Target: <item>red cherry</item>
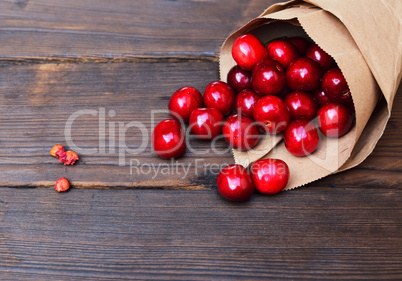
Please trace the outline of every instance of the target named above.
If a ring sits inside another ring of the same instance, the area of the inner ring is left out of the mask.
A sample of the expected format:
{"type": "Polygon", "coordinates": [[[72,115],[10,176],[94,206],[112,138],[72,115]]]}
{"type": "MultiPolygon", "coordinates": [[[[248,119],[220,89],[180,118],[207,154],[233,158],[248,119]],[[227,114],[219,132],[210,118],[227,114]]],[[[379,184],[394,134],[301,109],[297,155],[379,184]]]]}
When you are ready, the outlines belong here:
{"type": "Polygon", "coordinates": [[[323,134],[329,137],[340,137],[346,134],[351,129],[353,122],[353,116],[350,110],[345,106],[340,104],[334,103],[329,103],[319,109],[318,114],[318,124],[319,128],[323,134]]]}
{"type": "Polygon", "coordinates": [[[353,103],[350,91],[347,82],[339,68],[332,68],[326,72],[323,76],[322,81],[322,88],[328,97],[332,102],[345,104],[349,104],[353,103]]]}
{"type": "Polygon", "coordinates": [[[236,96],[235,107],[235,108],[237,112],[246,116],[250,118],[253,118],[253,113],[255,105],[257,102],[261,97],[252,90],[247,89],[242,91],[236,96]]]}
{"type": "Polygon", "coordinates": [[[232,57],[241,68],[251,71],[256,64],[260,61],[268,56],[267,51],[265,47],[257,37],[251,34],[246,34],[237,38],[234,43],[232,47],[232,57]]]}
{"type": "Polygon", "coordinates": [[[314,91],[313,92],[314,99],[315,99],[319,107],[321,107],[331,102],[327,95],[326,94],[322,89],[320,86],[319,88],[314,91]]]}
{"type": "Polygon", "coordinates": [[[336,64],[333,58],[316,44],[311,44],[313,45],[310,45],[306,52],[306,57],[311,59],[318,63],[320,66],[322,71],[324,72],[335,66],[336,64]]]}
{"type": "Polygon", "coordinates": [[[284,132],[284,140],[285,146],[290,153],[296,156],[305,156],[315,151],[318,146],[319,142],[319,136],[316,128],[313,123],[305,119],[301,119],[292,121],[284,132]]]}
{"type": "Polygon", "coordinates": [[[265,131],[271,134],[277,134],[283,131],[288,126],[290,119],[290,114],[288,109],[285,103],[279,98],[275,96],[269,95],[260,99],[255,106],[253,116],[255,121],[259,123],[265,131]]]}
{"type": "Polygon", "coordinates": [[[233,114],[227,118],[223,126],[222,132],[225,139],[231,147],[242,151],[251,149],[258,143],[260,136],[259,130],[257,124],[253,122],[253,120],[245,116],[238,114],[233,114]]]}
{"type": "Polygon", "coordinates": [[[193,111],[190,116],[190,127],[192,132],[200,139],[211,140],[220,134],[222,129],[224,118],[222,113],[218,109],[212,108],[198,108],[193,111]]]}
{"type": "Polygon", "coordinates": [[[217,179],[217,183],[218,189],[222,196],[231,201],[240,202],[248,200],[251,196],[253,194],[254,188],[251,178],[246,169],[242,165],[233,164],[222,169],[218,175],[217,179]]]}
{"type": "Polygon", "coordinates": [[[221,111],[225,115],[229,114],[232,110],[234,105],[235,97],[235,93],[233,89],[228,85],[224,82],[220,81],[215,81],[207,85],[204,92],[204,102],[206,106],[211,108],[215,108],[221,111]]]}
{"type": "Polygon", "coordinates": [[[287,38],[286,40],[294,45],[295,45],[299,52],[300,56],[305,56],[306,52],[307,49],[310,43],[304,38],[300,37],[289,37],[291,38],[287,38]]]}
{"type": "Polygon", "coordinates": [[[284,101],[288,108],[292,119],[305,119],[310,120],[316,117],[318,109],[315,101],[312,95],[306,92],[296,91],[291,93],[286,97],[284,101]]]}
{"type": "Polygon", "coordinates": [[[298,50],[295,45],[285,40],[279,39],[278,39],[271,41],[267,46],[268,54],[271,59],[275,60],[280,63],[283,68],[287,68],[291,62],[295,59],[299,57],[299,53],[298,50]]]}
{"type": "Polygon", "coordinates": [[[186,146],[185,141],[185,136],[182,128],[180,123],[176,120],[172,119],[167,119],[160,122],[155,128],[152,134],[152,141],[153,147],[155,151],[160,157],[168,159],[176,158],[182,155],[185,151],[186,146]]]}
{"type": "Polygon", "coordinates": [[[263,96],[268,95],[272,95],[280,93],[284,88],[286,83],[285,78],[285,72],[281,65],[277,62],[271,59],[265,59],[261,61],[253,68],[251,81],[252,89],[258,94],[263,96]]]}
{"type": "Polygon", "coordinates": [[[245,89],[251,89],[251,72],[243,69],[236,65],[228,72],[227,78],[227,82],[232,89],[237,93],[245,89]]]}
{"type": "Polygon", "coordinates": [[[171,114],[173,118],[177,119],[181,119],[186,122],[189,122],[189,117],[192,111],[197,108],[202,106],[203,100],[201,93],[196,89],[192,87],[183,87],[178,90],[174,93],[170,99],[168,107],[171,114]]]}
{"type": "Polygon", "coordinates": [[[276,194],[283,190],[287,184],[289,179],[289,169],[286,163],[279,159],[263,159],[257,161],[252,165],[250,169],[252,180],[257,190],[262,193],[271,195],[276,194]]]}
{"type": "Polygon", "coordinates": [[[287,84],[290,88],[294,90],[309,91],[315,90],[319,86],[322,73],[320,68],[318,64],[314,61],[310,59],[306,58],[298,58],[291,63],[288,68],[286,74],[286,78],[287,84]]]}

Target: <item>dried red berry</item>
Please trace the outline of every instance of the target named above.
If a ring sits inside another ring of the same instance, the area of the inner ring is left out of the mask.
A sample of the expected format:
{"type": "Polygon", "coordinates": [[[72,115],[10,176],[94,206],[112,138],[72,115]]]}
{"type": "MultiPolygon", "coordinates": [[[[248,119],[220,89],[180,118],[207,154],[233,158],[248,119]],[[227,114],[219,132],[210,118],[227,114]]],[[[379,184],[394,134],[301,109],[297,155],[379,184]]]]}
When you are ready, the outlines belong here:
{"type": "Polygon", "coordinates": [[[59,160],[61,162],[65,164],[63,165],[74,165],[76,161],[80,160],[79,159],[78,154],[72,151],[67,151],[60,155],[59,160]]]}
{"type": "Polygon", "coordinates": [[[54,157],[59,158],[64,152],[64,147],[62,145],[58,144],[57,144],[55,145],[54,145],[52,149],[50,151],[50,155],[54,157]]]}
{"type": "Polygon", "coordinates": [[[64,192],[68,190],[70,186],[70,185],[69,181],[65,178],[59,178],[56,182],[55,187],[54,187],[57,192],[64,192]]]}

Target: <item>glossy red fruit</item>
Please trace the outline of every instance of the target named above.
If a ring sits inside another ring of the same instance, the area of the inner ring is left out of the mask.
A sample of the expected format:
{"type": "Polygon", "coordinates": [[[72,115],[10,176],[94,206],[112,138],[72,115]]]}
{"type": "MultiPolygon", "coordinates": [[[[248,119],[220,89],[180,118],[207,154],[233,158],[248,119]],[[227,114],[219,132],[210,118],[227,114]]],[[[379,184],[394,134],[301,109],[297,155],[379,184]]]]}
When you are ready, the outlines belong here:
{"type": "Polygon", "coordinates": [[[254,109],[253,117],[265,131],[271,134],[277,134],[283,131],[288,126],[290,119],[290,114],[288,109],[284,101],[275,96],[269,95],[268,96],[262,97],[257,103],[254,109]]]}
{"type": "Polygon", "coordinates": [[[298,58],[291,63],[288,68],[286,74],[286,81],[289,88],[293,90],[310,91],[315,90],[319,86],[322,74],[320,67],[316,62],[310,59],[306,58],[298,58]]]}
{"type": "Polygon", "coordinates": [[[289,37],[291,38],[287,38],[286,40],[294,45],[295,45],[299,52],[300,56],[305,56],[306,52],[307,49],[310,44],[305,38],[299,37],[289,37]]]}
{"type": "Polygon", "coordinates": [[[252,90],[247,89],[242,91],[236,96],[235,104],[235,108],[237,112],[246,116],[250,118],[253,118],[253,113],[255,106],[257,102],[261,97],[252,90]]]}
{"type": "Polygon", "coordinates": [[[232,47],[232,57],[241,68],[251,71],[256,64],[260,61],[268,56],[268,53],[265,47],[257,37],[251,34],[246,34],[237,38],[234,43],[232,47]]]}
{"type": "Polygon", "coordinates": [[[168,107],[171,114],[173,118],[177,119],[181,119],[185,122],[189,122],[189,117],[192,111],[197,108],[201,107],[203,103],[203,99],[201,93],[196,89],[192,87],[183,87],[178,90],[174,93],[170,99],[168,107]]]}
{"type": "Polygon", "coordinates": [[[317,62],[320,66],[322,71],[325,72],[335,66],[336,64],[333,58],[316,44],[315,43],[311,45],[310,45],[306,52],[306,57],[311,59],[317,62]]]}
{"type": "Polygon", "coordinates": [[[348,104],[353,103],[350,91],[347,82],[339,68],[332,68],[326,72],[323,76],[322,81],[322,88],[328,97],[332,102],[339,103],[348,104]]]}
{"type": "Polygon", "coordinates": [[[167,159],[176,158],[182,155],[185,151],[186,146],[185,141],[185,135],[180,123],[176,120],[172,119],[167,119],[160,122],[155,128],[152,134],[152,141],[153,147],[155,151],[160,157],[167,159]]]}
{"type": "Polygon", "coordinates": [[[340,137],[348,133],[352,126],[353,122],[353,116],[350,110],[346,106],[336,103],[329,103],[319,109],[318,114],[318,124],[319,128],[323,134],[329,137],[340,137]]]}
{"type": "Polygon", "coordinates": [[[252,76],[251,81],[252,89],[258,94],[262,96],[269,95],[274,95],[280,93],[284,88],[286,83],[285,76],[285,72],[282,66],[277,62],[271,59],[264,59],[257,64],[254,68],[252,72],[252,76]]]}
{"type": "Polygon", "coordinates": [[[318,105],[318,107],[321,107],[331,102],[331,101],[326,94],[322,89],[320,86],[319,88],[314,91],[313,92],[313,96],[318,105]]]}
{"type": "Polygon", "coordinates": [[[231,201],[240,202],[248,200],[252,195],[254,190],[254,186],[250,176],[246,169],[242,165],[233,164],[222,169],[218,175],[217,179],[217,183],[218,189],[222,196],[231,201]]]}
{"type": "Polygon", "coordinates": [[[191,130],[199,139],[212,140],[221,133],[223,124],[224,118],[223,114],[217,109],[213,108],[198,108],[193,111],[190,116],[190,126],[191,130]]]}
{"type": "Polygon", "coordinates": [[[300,91],[296,91],[291,93],[286,97],[284,101],[288,108],[290,113],[291,119],[295,120],[296,119],[305,119],[310,120],[316,117],[318,109],[315,101],[313,97],[310,93],[300,91]]]}
{"type": "Polygon", "coordinates": [[[318,146],[319,142],[319,136],[316,128],[314,124],[309,121],[305,119],[301,119],[292,121],[284,132],[284,140],[285,146],[290,153],[296,156],[305,156],[315,151],[318,146]]]}
{"type": "Polygon", "coordinates": [[[235,93],[233,89],[229,85],[224,82],[220,81],[215,81],[207,85],[204,92],[204,103],[206,107],[215,108],[221,111],[225,115],[229,114],[232,110],[234,106],[235,98],[235,93]]]}
{"type": "Polygon", "coordinates": [[[287,164],[283,161],[279,159],[265,159],[256,161],[251,167],[250,170],[252,180],[256,189],[263,194],[267,194],[271,195],[276,194],[283,190],[286,186],[289,180],[290,173],[287,164]]]}
{"type": "Polygon", "coordinates": [[[237,93],[245,89],[251,89],[251,72],[243,69],[236,65],[228,72],[227,78],[227,82],[230,87],[237,93]]]}
{"type": "Polygon", "coordinates": [[[285,40],[281,39],[277,39],[272,41],[267,45],[268,54],[270,58],[280,63],[282,67],[286,69],[292,61],[299,57],[300,56],[298,50],[295,45],[285,40]]]}
{"type": "Polygon", "coordinates": [[[232,147],[236,149],[244,151],[253,148],[258,142],[260,137],[260,133],[257,124],[251,119],[245,116],[238,114],[233,114],[227,118],[224,124],[222,131],[224,137],[228,144],[232,147]]]}

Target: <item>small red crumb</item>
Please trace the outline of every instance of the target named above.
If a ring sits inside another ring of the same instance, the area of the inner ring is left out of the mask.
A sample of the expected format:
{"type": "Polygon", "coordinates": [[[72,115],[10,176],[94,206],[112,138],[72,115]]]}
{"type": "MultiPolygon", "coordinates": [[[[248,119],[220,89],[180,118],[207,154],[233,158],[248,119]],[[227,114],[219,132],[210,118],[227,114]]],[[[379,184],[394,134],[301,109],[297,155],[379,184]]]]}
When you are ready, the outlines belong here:
{"type": "Polygon", "coordinates": [[[64,165],[74,165],[76,161],[80,160],[79,159],[78,154],[72,151],[66,151],[60,156],[59,161],[64,163],[64,165]]]}
{"type": "Polygon", "coordinates": [[[58,192],[64,192],[68,190],[70,186],[70,185],[69,181],[65,178],[59,178],[56,182],[55,186],[55,190],[58,192]]]}
{"type": "Polygon", "coordinates": [[[62,145],[58,144],[56,144],[56,146],[55,144],[51,150],[50,149],[50,154],[51,156],[59,158],[64,152],[64,147],[62,145]]]}
{"type": "Polygon", "coordinates": [[[64,165],[74,165],[75,161],[81,160],[80,159],[79,157],[78,159],[78,154],[73,151],[66,151],[66,160],[64,161],[64,165]]]}
{"type": "Polygon", "coordinates": [[[66,160],[67,156],[66,152],[63,152],[59,157],[59,162],[64,163],[66,160]]]}

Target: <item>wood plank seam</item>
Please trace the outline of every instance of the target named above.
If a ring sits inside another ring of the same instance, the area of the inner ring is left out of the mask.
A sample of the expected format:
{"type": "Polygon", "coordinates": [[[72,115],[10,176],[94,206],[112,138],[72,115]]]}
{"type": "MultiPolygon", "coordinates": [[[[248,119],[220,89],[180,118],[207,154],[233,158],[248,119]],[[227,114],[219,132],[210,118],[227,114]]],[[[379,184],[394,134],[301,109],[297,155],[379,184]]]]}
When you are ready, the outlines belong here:
{"type": "Polygon", "coordinates": [[[0,65],[17,65],[40,64],[56,64],[69,63],[73,64],[94,63],[169,63],[192,62],[218,62],[219,60],[218,54],[205,55],[201,54],[195,54],[191,55],[187,54],[170,56],[162,54],[159,56],[152,55],[124,56],[115,57],[111,56],[81,56],[77,57],[69,56],[64,57],[60,56],[54,57],[27,57],[23,58],[11,57],[0,57],[0,65]]]}

